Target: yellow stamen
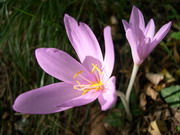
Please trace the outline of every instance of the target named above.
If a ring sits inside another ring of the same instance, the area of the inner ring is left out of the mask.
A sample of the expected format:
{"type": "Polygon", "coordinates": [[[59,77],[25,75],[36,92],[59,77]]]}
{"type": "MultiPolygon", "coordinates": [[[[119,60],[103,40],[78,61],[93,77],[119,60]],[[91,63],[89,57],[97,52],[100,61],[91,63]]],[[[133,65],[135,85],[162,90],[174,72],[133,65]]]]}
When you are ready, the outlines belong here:
{"type": "Polygon", "coordinates": [[[85,91],[84,89],[82,95],[85,95],[89,90],[87,88],[85,91]]]}
{"type": "Polygon", "coordinates": [[[76,73],[73,77],[74,78],[78,77],[77,76],[83,72],[84,71],[80,71],[76,73]]]}
{"type": "Polygon", "coordinates": [[[77,79],[76,81],[77,85],[75,85],[72,87],[76,90],[82,91],[83,92],[82,95],[86,94],[87,93],[92,90],[94,91],[103,90],[104,88],[103,84],[104,85],[101,81],[102,80],[98,78],[101,76],[98,76],[102,74],[102,73],[100,69],[98,68],[97,64],[92,64],[93,67],[91,71],[93,74],[95,71],[96,70],[99,74],[99,75],[95,73],[96,78],[97,78],[96,82],[93,82],[84,77],[81,73],[84,71],[80,71],[76,73],[73,77],[74,79],[78,77],[77,76],[84,80],[85,82],[86,80],[86,84],[81,84],[82,82],[80,83],[77,79]]]}
{"type": "Polygon", "coordinates": [[[96,65],[92,64],[93,68],[92,69],[92,73],[93,73],[95,69],[99,72],[100,76],[102,74],[101,70],[97,67],[97,63],[96,65]]]}

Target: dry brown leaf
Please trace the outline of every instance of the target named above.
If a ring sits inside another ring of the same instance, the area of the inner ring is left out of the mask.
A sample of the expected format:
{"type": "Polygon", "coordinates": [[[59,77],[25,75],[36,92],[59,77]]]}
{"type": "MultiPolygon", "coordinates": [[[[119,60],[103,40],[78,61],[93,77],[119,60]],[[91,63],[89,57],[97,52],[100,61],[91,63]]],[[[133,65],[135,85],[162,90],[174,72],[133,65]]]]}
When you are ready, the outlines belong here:
{"type": "Polygon", "coordinates": [[[148,85],[146,88],[146,94],[152,98],[153,100],[157,100],[157,98],[159,94],[159,93],[152,88],[151,85],[148,85]]]}
{"type": "Polygon", "coordinates": [[[145,77],[146,75],[146,77],[152,84],[156,85],[160,84],[158,83],[164,79],[164,76],[161,74],[150,73],[146,73],[145,77]]]}
{"type": "Polygon", "coordinates": [[[168,131],[166,122],[164,121],[157,121],[158,129],[159,127],[160,132],[164,132],[168,131]]]}
{"type": "Polygon", "coordinates": [[[180,124],[180,112],[175,112],[175,115],[174,116],[178,123],[180,124]]]}
{"type": "Polygon", "coordinates": [[[159,92],[163,89],[161,88],[165,88],[166,87],[166,83],[160,83],[159,85],[155,85],[154,84],[153,89],[159,92]]]}
{"type": "Polygon", "coordinates": [[[161,133],[156,122],[157,121],[152,121],[149,126],[148,128],[148,132],[152,135],[161,135],[161,133]]]}
{"type": "Polygon", "coordinates": [[[164,75],[166,83],[171,83],[176,81],[174,77],[165,69],[164,68],[161,72],[162,75],[164,75]]]}
{"type": "Polygon", "coordinates": [[[146,95],[143,93],[141,93],[139,97],[140,103],[140,107],[144,110],[146,110],[146,103],[147,105],[146,95]]]}

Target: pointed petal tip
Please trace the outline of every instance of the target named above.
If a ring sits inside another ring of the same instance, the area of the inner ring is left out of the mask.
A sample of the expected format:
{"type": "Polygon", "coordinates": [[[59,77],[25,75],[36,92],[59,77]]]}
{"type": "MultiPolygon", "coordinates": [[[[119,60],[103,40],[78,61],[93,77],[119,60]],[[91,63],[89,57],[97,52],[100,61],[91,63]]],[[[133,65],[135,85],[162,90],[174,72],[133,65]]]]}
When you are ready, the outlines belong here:
{"type": "Polygon", "coordinates": [[[140,11],[134,4],[132,10],[132,11],[136,11],[134,10],[139,11],[140,11]]]}
{"type": "Polygon", "coordinates": [[[66,30],[71,29],[75,26],[77,25],[77,21],[71,16],[68,14],[64,14],[64,24],[66,28],[66,30]]]}
{"type": "Polygon", "coordinates": [[[70,15],[66,13],[65,12],[64,17],[68,17],[70,15]]]}
{"type": "Polygon", "coordinates": [[[64,15],[64,19],[72,18],[69,14],[65,13],[64,15]]]}
{"type": "Polygon", "coordinates": [[[171,28],[172,22],[172,21],[171,21],[167,23],[171,28]]]}
{"type": "Polygon", "coordinates": [[[122,20],[123,26],[126,32],[127,30],[127,29],[131,28],[130,27],[129,23],[125,20],[123,18],[122,20]]]}

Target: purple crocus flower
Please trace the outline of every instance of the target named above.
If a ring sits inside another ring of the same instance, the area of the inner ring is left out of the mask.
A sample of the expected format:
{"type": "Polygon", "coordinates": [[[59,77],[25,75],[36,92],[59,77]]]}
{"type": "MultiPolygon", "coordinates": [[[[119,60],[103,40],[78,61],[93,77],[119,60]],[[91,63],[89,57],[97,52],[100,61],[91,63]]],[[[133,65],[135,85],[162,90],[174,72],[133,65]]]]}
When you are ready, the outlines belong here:
{"type": "Polygon", "coordinates": [[[67,34],[69,39],[73,46],[81,62],[79,62],[65,52],[54,48],[40,48],[35,50],[36,57],[39,64],[44,71],[50,75],[58,79],[64,81],[52,84],[26,92],[18,96],[13,105],[13,109],[18,112],[28,114],[46,114],[58,112],[66,110],[77,106],[81,106],[92,102],[98,98],[102,110],[106,110],[112,107],[116,102],[117,97],[115,87],[115,77],[110,77],[113,69],[114,63],[114,49],[111,34],[111,30],[109,26],[104,29],[105,49],[105,55],[104,59],[98,42],[95,36],[89,27],[85,24],[80,22],[79,24],[75,19],[66,14],[64,18],[64,22],[66,29],[67,34]]]}
{"type": "Polygon", "coordinates": [[[146,27],[145,26],[144,18],[140,10],[134,6],[133,7],[131,14],[129,24],[127,21],[123,20],[122,20],[126,34],[126,37],[131,47],[131,49],[133,57],[134,64],[140,65],[151,52],[160,42],[166,35],[170,29],[172,23],[170,22],[162,26],[159,31],[155,34],[155,26],[153,18],[152,20],[151,18],[146,27]]]}

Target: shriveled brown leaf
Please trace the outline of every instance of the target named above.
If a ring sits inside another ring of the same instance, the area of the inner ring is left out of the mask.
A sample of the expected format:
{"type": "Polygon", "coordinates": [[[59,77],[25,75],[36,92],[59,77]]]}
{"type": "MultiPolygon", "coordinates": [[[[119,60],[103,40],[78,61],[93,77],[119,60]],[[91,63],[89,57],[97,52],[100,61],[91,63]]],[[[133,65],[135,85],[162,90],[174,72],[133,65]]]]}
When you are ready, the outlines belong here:
{"type": "Polygon", "coordinates": [[[162,76],[163,74],[165,78],[165,82],[168,83],[172,83],[176,81],[174,77],[165,69],[164,68],[161,72],[162,76]]]}
{"type": "Polygon", "coordinates": [[[176,111],[174,115],[175,118],[180,125],[180,112],[176,111]]]}
{"type": "Polygon", "coordinates": [[[156,121],[152,121],[149,126],[148,128],[148,132],[152,135],[161,135],[161,133],[159,129],[156,121]]]}
{"type": "Polygon", "coordinates": [[[166,83],[161,83],[157,85],[155,85],[154,84],[153,89],[159,92],[163,89],[161,88],[165,88],[166,87],[166,83]]]}
{"type": "Polygon", "coordinates": [[[164,79],[164,76],[161,74],[150,73],[146,73],[145,77],[146,75],[146,77],[152,84],[156,85],[160,84],[158,83],[164,79]]]}
{"type": "Polygon", "coordinates": [[[147,95],[151,97],[153,100],[157,100],[157,98],[159,94],[158,92],[153,89],[151,85],[147,85],[146,90],[145,90],[147,95]]]}
{"type": "Polygon", "coordinates": [[[171,118],[171,114],[169,109],[165,109],[161,111],[163,112],[162,113],[161,118],[164,120],[170,119],[171,118]]]}
{"type": "Polygon", "coordinates": [[[166,122],[164,121],[157,121],[158,129],[159,127],[160,132],[164,132],[168,131],[166,122]]]}
{"type": "Polygon", "coordinates": [[[140,107],[144,110],[146,110],[146,103],[147,105],[146,95],[143,93],[141,93],[139,97],[140,103],[140,107]]]}

